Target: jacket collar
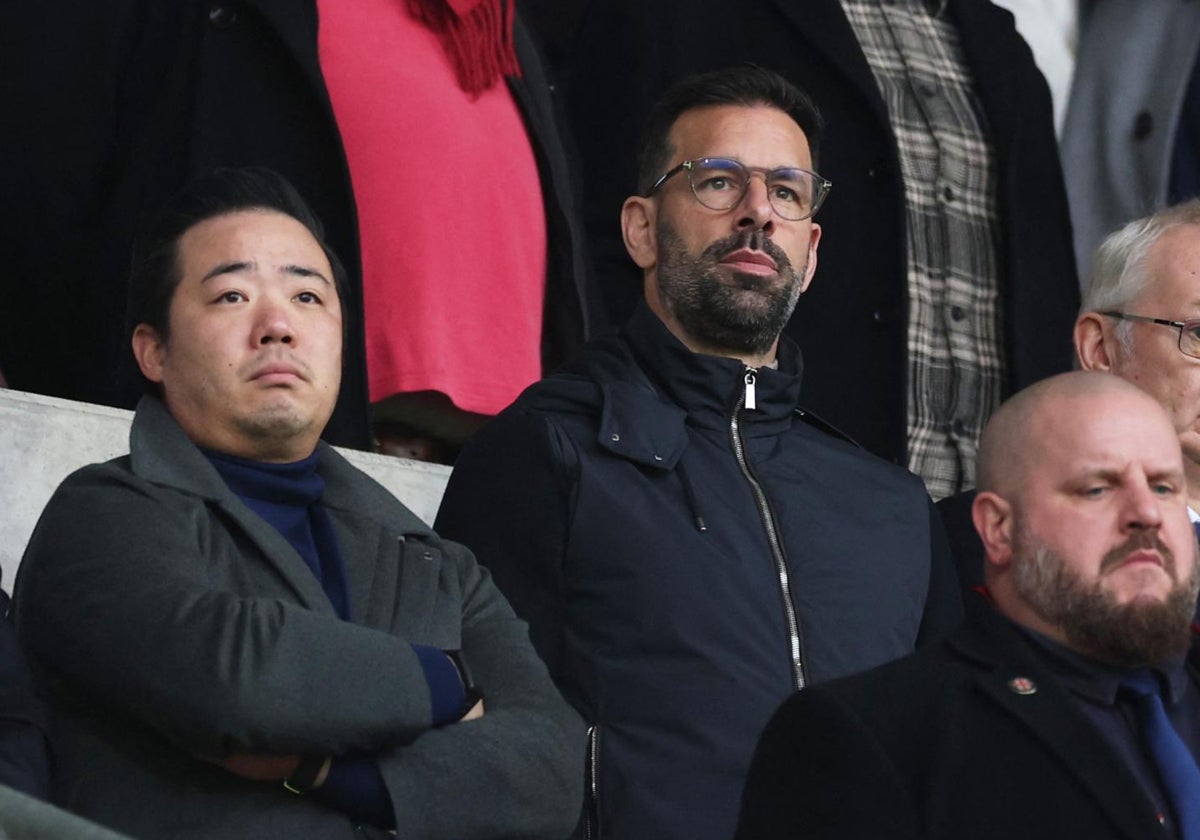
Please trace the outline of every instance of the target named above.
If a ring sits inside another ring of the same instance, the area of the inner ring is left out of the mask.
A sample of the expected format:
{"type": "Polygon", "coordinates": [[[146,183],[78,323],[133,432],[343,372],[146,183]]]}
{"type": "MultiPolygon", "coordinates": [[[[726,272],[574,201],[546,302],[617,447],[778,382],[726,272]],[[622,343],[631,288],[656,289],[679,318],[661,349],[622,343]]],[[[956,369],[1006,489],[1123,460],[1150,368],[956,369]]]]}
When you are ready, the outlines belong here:
{"type": "MultiPolygon", "coordinates": [[[[724,427],[745,391],[746,365],[739,360],[693,352],[675,337],[643,301],[638,306],[623,333],[639,366],[645,373],[649,386],[683,410],[691,421],[700,425],[717,424],[724,427]]],[[[767,425],[789,421],[799,402],[802,368],[800,349],[784,335],[779,342],[778,369],[763,367],[755,371],[756,410],[743,412],[743,418],[746,423],[767,425]]]]}
{"type": "MultiPolygon", "coordinates": [[[[280,534],[239,499],[169,413],[164,404],[154,396],[145,396],[139,402],[130,432],[130,462],[133,473],[150,482],[201,498],[216,506],[255,543],[293,589],[298,599],[309,608],[333,611],[326,595],[308,566],[280,534]]],[[[322,442],[318,444],[318,472],[327,483],[321,502],[329,512],[370,520],[400,537],[431,538],[433,531],[383,487],[345,460],[336,450],[322,442]]],[[[354,533],[340,528],[339,541],[379,539],[376,534],[354,533]]],[[[342,547],[348,564],[360,554],[373,557],[374,551],[361,552],[342,547]]]]}
{"type": "MultiPolygon", "coordinates": [[[[967,619],[962,628],[947,641],[951,648],[980,667],[974,678],[975,687],[986,699],[1011,716],[1061,762],[1070,767],[1073,775],[1095,800],[1096,806],[1107,814],[1130,838],[1144,836],[1145,826],[1156,823],[1155,809],[1147,797],[1129,794],[1141,785],[1102,734],[1087,720],[1066,688],[1034,658],[1020,632],[982,597],[969,596],[966,605],[967,619]]],[[[1192,645],[1193,662],[1200,651],[1200,643],[1192,645]]]]}
{"type": "MultiPolygon", "coordinates": [[[[737,360],[695,353],[679,342],[644,303],[640,303],[621,335],[593,343],[584,359],[587,384],[574,377],[557,377],[531,389],[533,400],[544,405],[554,400],[561,411],[571,402],[589,403],[598,398],[600,415],[597,444],[613,454],[652,469],[673,470],[688,444],[688,426],[725,429],[745,387],[746,366],[737,360]]],[[[802,363],[799,348],[785,337],[780,340],[779,371],[763,367],[756,374],[757,411],[740,412],[745,435],[776,434],[792,422],[799,395],[802,363]]]]}

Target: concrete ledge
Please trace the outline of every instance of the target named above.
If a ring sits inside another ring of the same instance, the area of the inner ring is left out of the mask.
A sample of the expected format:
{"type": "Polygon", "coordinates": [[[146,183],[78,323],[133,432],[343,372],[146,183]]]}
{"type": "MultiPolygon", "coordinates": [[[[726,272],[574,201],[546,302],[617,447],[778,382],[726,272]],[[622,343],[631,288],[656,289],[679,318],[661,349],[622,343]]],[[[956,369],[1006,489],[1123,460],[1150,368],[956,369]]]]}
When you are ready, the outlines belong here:
{"type": "MultiPolygon", "coordinates": [[[[0,568],[3,572],[3,588],[10,592],[25,547],[42,510],[55,489],[67,475],[86,464],[108,460],[128,452],[128,434],[133,412],[96,405],[70,401],[7,389],[0,389],[0,568]]],[[[351,450],[339,449],[353,464],[379,481],[428,524],[433,522],[450,473],[447,467],[351,450]]]]}

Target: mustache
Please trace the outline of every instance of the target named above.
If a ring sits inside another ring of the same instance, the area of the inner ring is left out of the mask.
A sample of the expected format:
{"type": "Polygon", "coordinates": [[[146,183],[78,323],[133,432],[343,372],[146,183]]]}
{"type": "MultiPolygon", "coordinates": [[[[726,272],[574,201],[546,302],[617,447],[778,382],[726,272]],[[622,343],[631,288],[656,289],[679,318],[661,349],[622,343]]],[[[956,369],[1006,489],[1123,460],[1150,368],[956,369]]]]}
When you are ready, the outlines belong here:
{"type": "Polygon", "coordinates": [[[760,230],[746,230],[723,238],[712,243],[704,250],[703,255],[718,261],[731,253],[744,249],[755,250],[766,254],[774,260],[778,271],[792,270],[792,265],[783,249],[775,243],[760,230]]]}
{"type": "Polygon", "coordinates": [[[1148,530],[1136,533],[1123,543],[1107,552],[1101,562],[1099,572],[1103,574],[1123,563],[1130,553],[1134,551],[1150,549],[1156,550],[1163,559],[1164,568],[1172,579],[1176,579],[1174,553],[1161,540],[1157,532],[1148,530]]]}

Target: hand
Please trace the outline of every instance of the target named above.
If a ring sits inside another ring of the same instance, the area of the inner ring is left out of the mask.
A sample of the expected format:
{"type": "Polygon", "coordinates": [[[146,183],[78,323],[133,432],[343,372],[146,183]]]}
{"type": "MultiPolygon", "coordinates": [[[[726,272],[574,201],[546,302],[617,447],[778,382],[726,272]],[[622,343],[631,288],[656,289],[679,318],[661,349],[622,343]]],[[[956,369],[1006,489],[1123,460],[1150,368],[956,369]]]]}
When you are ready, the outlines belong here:
{"type": "MultiPolygon", "coordinates": [[[[260,754],[233,754],[222,758],[199,756],[204,760],[222,767],[229,772],[244,779],[255,781],[275,782],[285,780],[294,773],[300,761],[300,756],[296,755],[283,756],[260,754]]],[[[327,771],[327,767],[322,771],[322,777],[327,771]]]]}
{"type": "Polygon", "coordinates": [[[460,720],[460,722],[481,718],[484,714],[484,701],[481,697],[475,704],[460,720]]]}

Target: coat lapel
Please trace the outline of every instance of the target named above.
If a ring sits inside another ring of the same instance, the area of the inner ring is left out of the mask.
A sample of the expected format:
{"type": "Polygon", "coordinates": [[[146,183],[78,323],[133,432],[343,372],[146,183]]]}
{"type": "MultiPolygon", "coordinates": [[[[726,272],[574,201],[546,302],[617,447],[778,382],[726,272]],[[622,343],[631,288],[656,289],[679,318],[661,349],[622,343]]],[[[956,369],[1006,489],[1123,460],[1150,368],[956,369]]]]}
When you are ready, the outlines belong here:
{"type": "Polygon", "coordinates": [[[244,505],[229,489],[214,468],[183,432],[160,401],[151,397],[144,397],[138,406],[130,433],[130,457],[134,472],[147,480],[209,500],[258,548],[267,564],[272,567],[299,602],[310,609],[333,612],[332,606],[316,578],[303,560],[281,535],[264,520],[244,505]]]}
{"type": "Polygon", "coordinates": [[[360,624],[401,634],[410,639],[423,638],[422,633],[437,603],[442,565],[432,530],[382,486],[350,464],[331,447],[321,443],[320,473],[327,483],[323,501],[335,524],[346,569],[353,621],[360,624]]]}
{"type": "MultiPolygon", "coordinates": [[[[796,49],[810,49],[820,53],[852,82],[854,86],[868,102],[872,111],[882,124],[888,125],[888,114],[871,69],[857,41],[857,37],[838,0],[768,0],[794,27],[801,36],[796,49]]],[[[802,88],[805,80],[796,79],[802,88]]]]}
{"type": "Polygon", "coordinates": [[[292,590],[299,603],[311,610],[333,613],[333,607],[319,581],[307,564],[281,534],[257,514],[244,505],[232,492],[226,490],[227,496],[217,499],[218,504],[224,513],[241,528],[292,590]]]}
{"type": "Polygon", "coordinates": [[[969,658],[977,660],[986,667],[975,678],[976,687],[984,697],[1013,718],[1063,766],[1094,799],[1097,807],[1131,840],[1145,837],[1147,826],[1158,825],[1157,812],[1148,798],[1140,794],[1141,784],[1103,735],[1077,708],[1076,702],[1051,674],[1039,667],[1026,650],[1024,639],[986,604],[972,604],[967,608],[972,615],[971,632],[955,639],[951,644],[969,658]]]}
{"type": "Polygon", "coordinates": [[[1104,812],[1131,840],[1144,837],[1148,826],[1157,825],[1157,815],[1150,801],[1140,793],[1141,784],[1100,732],[1075,708],[1073,699],[1051,679],[1032,678],[1037,687],[1036,694],[1022,694],[1010,687],[1010,681],[1024,677],[1029,680],[1028,672],[1001,669],[977,679],[977,687],[985,696],[1024,726],[1032,738],[1040,742],[1068,771],[1093,798],[1098,809],[1104,812]]]}
{"type": "MultiPolygon", "coordinates": [[[[1053,116],[1047,112],[1045,122],[1041,122],[1042,115],[1029,115],[1031,96],[1016,87],[1028,76],[1012,73],[1013,50],[1025,52],[1032,65],[1032,53],[1017,33],[1010,13],[1005,9],[977,0],[950,0],[947,11],[957,28],[964,58],[968,66],[975,91],[980,101],[980,119],[986,118],[985,131],[1002,161],[1010,159],[1016,138],[1025,122],[1033,122],[1037,130],[1045,130],[1053,116]],[[1012,42],[1013,48],[996,48],[999,39],[1012,42]]],[[[1048,88],[1043,100],[1049,102],[1048,88]]]]}

